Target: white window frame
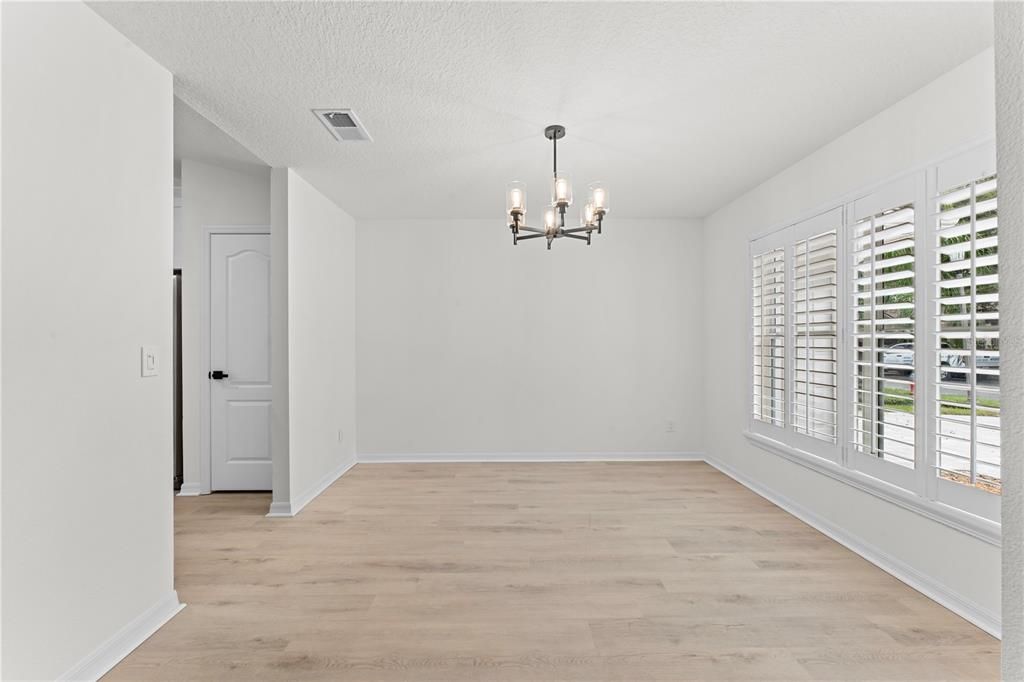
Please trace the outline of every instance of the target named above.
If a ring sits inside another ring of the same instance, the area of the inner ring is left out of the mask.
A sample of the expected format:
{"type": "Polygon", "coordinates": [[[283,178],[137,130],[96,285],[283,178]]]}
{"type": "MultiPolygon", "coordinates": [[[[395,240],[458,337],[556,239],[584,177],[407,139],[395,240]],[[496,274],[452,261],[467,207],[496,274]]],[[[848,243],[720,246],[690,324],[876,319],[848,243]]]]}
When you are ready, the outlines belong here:
{"type": "Polygon", "coordinates": [[[780,427],[754,420],[751,409],[753,393],[753,352],[747,352],[747,439],[755,446],[1000,547],[999,496],[939,478],[936,471],[934,382],[928,371],[936,327],[935,306],[934,238],[938,191],[953,186],[954,172],[963,176],[963,184],[995,173],[995,141],[990,139],[957,150],[921,167],[833,201],[801,218],[751,238],[747,262],[749,350],[753,345],[752,256],[776,248],[785,248],[786,294],[786,404],[784,426],[780,427]],[[851,311],[852,304],[850,243],[854,223],[861,217],[909,203],[914,204],[915,236],[915,468],[911,469],[854,451],[851,445],[852,414],[851,311]],[[829,231],[828,219],[841,214],[837,237],[838,276],[837,280],[838,320],[838,436],[836,445],[793,431],[792,400],[794,383],[793,296],[792,270],[794,246],[799,239],[829,231]]]}
{"type": "MultiPolygon", "coordinates": [[[[847,219],[843,240],[851,256],[850,245],[854,238],[854,227],[859,221],[889,209],[909,204],[914,207],[914,259],[915,316],[914,321],[915,373],[920,364],[920,354],[917,350],[925,347],[920,312],[921,302],[925,300],[927,283],[919,272],[918,262],[921,256],[918,245],[927,227],[925,206],[926,196],[925,178],[921,172],[910,175],[890,182],[848,204],[847,219]]],[[[861,452],[852,447],[848,448],[847,466],[904,489],[922,493],[918,473],[922,467],[920,442],[923,420],[920,407],[921,395],[918,391],[915,397],[914,428],[915,458],[913,469],[861,452]]],[[[853,346],[849,343],[843,370],[850,383],[843,411],[847,414],[848,423],[845,438],[847,444],[852,443],[854,436],[851,415],[854,403],[853,368],[853,346]]],[[[847,297],[845,305],[847,338],[852,331],[853,292],[847,297]]],[[[848,257],[844,265],[842,276],[848,282],[854,277],[852,259],[848,257]]]]}
{"type": "MultiPolygon", "coordinates": [[[[934,241],[938,216],[938,198],[940,193],[954,187],[967,184],[996,173],[996,147],[992,144],[981,146],[947,159],[929,170],[929,214],[928,218],[929,244],[934,241]]],[[[929,478],[929,496],[941,503],[990,519],[999,519],[1001,496],[985,492],[969,486],[944,479],[936,475],[929,478]]],[[[929,398],[927,415],[929,442],[927,451],[931,458],[929,465],[937,468],[937,449],[935,428],[938,418],[936,410],[935,383],[929,375],[929,398]]],[[[934,253],[930,253],[928,258],[929,297],[927,303],[929,312],[935,310],[938,304],[937,276],[934,253]]],[[[929,315],[930,329],[930,339],[937,338],[936,319],[934,315],[929,315]]]]}
{"type": "MultiPolygon", "coordinates": [[[[793,270],[795,243],[831,230],[837,230],[837,304],[844,300],[845,284],[842,270],[843,254],[842,236],[844,227],[842,207],[836,207],[775,231],[768,235],[750,242],[748,264],[752,263],[754,256],[776,249],[784,250],[785,296],[785,387],[784,424],[780,426],[754,419],[752,413],[747,421],[750,432],[768,437],[815,457],[837,462],[841,461],[844,419],[841,410],[844,381],[842,377],[844,334],[839,311],[837,354],[839,371],[837,379],[837,393],[840,410],[837,419],[837,442],[834,444],[794,431],[792,401],[795,392],[795,346],[792,332],[795,316],[793,270]]],[[[753,352],[749,356],[748,381],[750,385],[748,393],[752,403],[753,389],[753,352]]],[[[748,349],[753,347],[753,314],[748,316],[750,331],[748,349]]],[[[748,289],[751,293],[751,307],[753,289],[752,268],[748,267],[748,289]]]]}

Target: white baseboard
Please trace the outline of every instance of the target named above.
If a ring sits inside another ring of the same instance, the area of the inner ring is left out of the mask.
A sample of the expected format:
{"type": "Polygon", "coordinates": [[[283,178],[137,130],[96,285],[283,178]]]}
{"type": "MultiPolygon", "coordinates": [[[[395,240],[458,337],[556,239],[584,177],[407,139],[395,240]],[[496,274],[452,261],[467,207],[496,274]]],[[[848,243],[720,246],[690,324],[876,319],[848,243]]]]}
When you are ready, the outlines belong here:
{"type": "Polygon", "coordinates": [[[182,484],[177,496],[198,496],[202,494],[202,492],[200,483],[196,482],[191,483],[187,482],[182,484]]]}
{"type": "Polygon", "coordinates": [[[690,452],[510,452],[484,453],[360,453],[357,461],[361,463],[477,463],[552,462],[629,462],[652,461],[704,461],[704,453],[690,452]]]}
{"type": "Polygon", "coordinates": [[[292,507],[290,502],[284,502],[279,501],[271,503],[268,513],[266,515],[267,518],[290,518],[294,516],[292,512],[292,507]]]}
{"type": "Polygon", "coordinates": [[[94,681],[103,676],[185,607],[178,599],[176,591],[172,591],[128,624],[102,644],[88,656],[58,678],[60,680],[83,680],[94,681]]]}
{"type": "Polygon", "coordinates": [[[1001,638],[1001,616],[986,609],[955,591],[862,539],[851,534],[790,499],[758,483],[716,458],[708,457],[705,461],[710,465],[762,497],[844,546],[894,577],[997,638],[1001,638]]]}
{"type": "Polygon", "coordinates": [[[357,463],[357,458],[352,456],[335,469],[330,472],[308,489],[302,493],[294,500],[286,502],[272,502],[266,518],[287,518],[296,516],[302,509],[323,492],[357,463]]]}

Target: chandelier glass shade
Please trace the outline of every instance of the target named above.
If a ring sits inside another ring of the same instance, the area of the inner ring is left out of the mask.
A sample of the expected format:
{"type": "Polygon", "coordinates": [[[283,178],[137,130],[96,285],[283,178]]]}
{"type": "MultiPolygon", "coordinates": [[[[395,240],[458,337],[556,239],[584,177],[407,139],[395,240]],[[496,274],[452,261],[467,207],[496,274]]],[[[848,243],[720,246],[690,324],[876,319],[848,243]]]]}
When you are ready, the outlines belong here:
{"type": "Polygon", "coordinates": [[[579,224],[575,226],[566,226],[566,211],[573,203],[573,188],[570,176],[557,168],[557,141],[565,136],[565,126],[551,125],[544,130],[545,137],[552,141],[553,159],[553,177],[551,185],[550,204],[545,208],[542,228],[527,225],[527,196],[525,183],[517,181],[508,184],[506,192],[506,217],[516,245],[521,240],[545,238],[548,250],[555,239],[566,238],[583,241],[590,246],[593,233],[601,234],[604,218],[608,211],[608,190],[601,182],[595,182],[588,185],[588,198],[580,208],[579,224]]]}

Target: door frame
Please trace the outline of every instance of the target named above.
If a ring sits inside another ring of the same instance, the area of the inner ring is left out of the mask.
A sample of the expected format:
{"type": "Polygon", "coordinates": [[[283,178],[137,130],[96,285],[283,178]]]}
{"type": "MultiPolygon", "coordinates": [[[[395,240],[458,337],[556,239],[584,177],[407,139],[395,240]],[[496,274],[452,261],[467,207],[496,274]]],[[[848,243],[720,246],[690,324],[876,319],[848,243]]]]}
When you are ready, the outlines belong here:
{"type": "MultiPolygon", "coordinates": [[[[211,314],[210,304],[211,282],[211,243],[213,235],[262,234],[270,235],[270,225],[204,225],[202,229],[200,280],[201,297],[200,306],[200,370],[204,368],[210,372],[211,314]]],[[[208,494],[212,492],[212,459],[211,384],[209,378],[202,386],[200,393],[200,480],[201,494],[208,494]]],[[[273,260],[271,255],[271,268],[273,268],[273,260]]]]}

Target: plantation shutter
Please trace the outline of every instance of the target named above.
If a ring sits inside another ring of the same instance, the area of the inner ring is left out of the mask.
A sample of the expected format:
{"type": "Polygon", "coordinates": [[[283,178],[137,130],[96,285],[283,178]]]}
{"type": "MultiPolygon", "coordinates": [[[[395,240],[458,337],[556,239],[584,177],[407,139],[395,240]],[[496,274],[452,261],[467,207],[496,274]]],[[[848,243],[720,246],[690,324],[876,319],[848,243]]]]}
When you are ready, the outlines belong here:
{"type": "Polygon", "coordinates": [[[877,205],[865,216],[861,210],[852,230],[852,374],[852,445],[855,452],[912,469],[915,465],[916,396],[914,392],[915,354],[915,210],[912,202],[901,203],[879,210],[877,205]]]}
{"type": "Polygon", "coordinates": [[[936,344],[934,381],[936,465],[939,478],[991,493],[1001,494],[1000,436],[1001,426],[998,230],[997,207],[997,178],[991,171],[965,179],[965,174],[993,168],[994,160],[977,159],[975,155],[940,168],[938,175],[937,218],[935,222],[935,325],[936,344]]]}
{"type": "Polygon", "coordinates": [[[753,419],[772,425],[782,427],[785,422],[785,282],[785,253],[783,248],[774,248],[752,256],[752,273],[753,295],[752,299],[753,361],[753,419]]]}
{"type": "Polygon", "coordinates": [[[837,439],[838,358],[837,255],[837,230],[833,230],[800,239],[794,243],[792,260],[793,350],[794,369],[791,421],[796,432],[835,444],[837,439]]]}

